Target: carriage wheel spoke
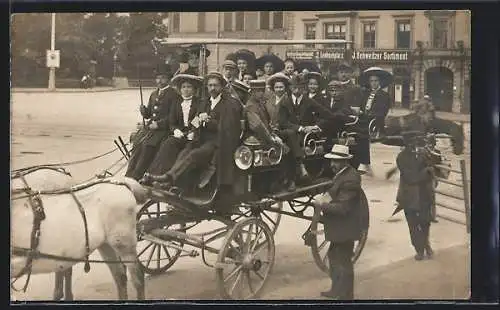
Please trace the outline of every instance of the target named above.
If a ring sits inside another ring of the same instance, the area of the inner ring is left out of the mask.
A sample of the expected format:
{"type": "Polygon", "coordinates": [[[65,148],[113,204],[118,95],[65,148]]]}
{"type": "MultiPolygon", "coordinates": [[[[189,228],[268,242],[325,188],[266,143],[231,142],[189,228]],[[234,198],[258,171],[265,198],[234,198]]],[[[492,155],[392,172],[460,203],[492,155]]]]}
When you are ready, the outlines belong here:
{"type": "Polygon", "coordinates": [[[241,270],[243,265],[238,265],[240,266],[235,267],[228,276],[224,279],[224,283],[228,281],[228,280],[232,278],[241,270]]]}
{"type": "Polygon", "coordinates": [[[139,257],[149,248],[153,245],[155,244],[151,242],[146,246],[145,246],[137,256],[138,257],[139,257]]]}
{"type": "Polygon", "coordinates": [[[252,223],[249,227],[248,231],[247,232],[247,237],[245,241],[245,250],[248,250],[250,246],[252,231],[253,233],[253,227],[255,226],[257,226],[252,223]]]}
{"type": "Polygon", "coordinates": [[[160,203],[157,203],[157,217],[160,217],[160,203]]]}
{"type": "Polygon", "coordinates": [[[258,233],[254,243],[253,243],[251,248],[249,252],[250,252],[250,253],[254,251],[262,234],[264,231],[264,229],[261,229],[258,233]]]}
{"type": "Polygon", "coordinates": [[[154,253],[157,247],[157,245],[155,245],[155,246],[151,252],[148,258],[147,265],[145,266],[149,267],[150,264],[154,253]]]}
{"type": "Polygon", "coordinates": [[[264,249],[265,248],[264,245],[268,243],[268,240],[267,239],[261,243],[257,246],[256,246],[254,250],[251,251],[253,251],[253,255],[255,256],[261,252],[263,248],[264,249]]]}
{"type": "Polygon", "coordinates": [[[266,278],[258,272],[259,271],[253,270],[253,271],[262,281],[266,278]]]}
{"type": "Polygon", "coordinates": [[[253,294],[254,296],[255,292],[254,290],[251,282],[252,282],[250,275],[250,271],[246,271],[248,272],[245,272],[245,276],[247,279],[248,286],[252,296],[253,294]]]}
{"type": "Polygon", "coordinates": [[[235,282],[234,283],[231,288],[229,292],[231,296],[233,293],[233,292],[237,285],[240,281],[242,273],[241,270],[238,274],[238,275],[235,282]]]}
{"type": "Polygon", "coordinates": [[[158,246],[157,255],[157,269],[160,269],[161,261],[161,251],[162,247],[160,246],[158,246]]]}
{"type": "Polygon", "coordinates": [[[169,252],[167,247],[164,245],[162,245],[163,248],[166,254],[168,259],[171,260],[172,260],[172,258],[169,252]]]}
{"type": "Polygon", "coordinates": [[[147,211],[143,214],[146,214],[148,218],[152,218],[151,213],[149,210],[145,210],[147,211]]]}

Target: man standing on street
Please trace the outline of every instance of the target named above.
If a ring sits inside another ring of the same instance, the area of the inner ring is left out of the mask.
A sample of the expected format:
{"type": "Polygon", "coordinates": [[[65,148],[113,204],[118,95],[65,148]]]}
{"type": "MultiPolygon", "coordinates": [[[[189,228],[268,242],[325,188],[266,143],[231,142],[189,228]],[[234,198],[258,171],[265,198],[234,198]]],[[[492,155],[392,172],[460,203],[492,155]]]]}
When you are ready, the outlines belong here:
{"type": "Polygon", "coordinates": [[[325,232],[325,239],[331,242],[327,255],[330,269],[330,275],[332,283],[330,290],[320,294],[324,297],[351,301],[354,297],[354,268],[352,260],[355,241],[360,239],[362,232],[368,228],[368,205],[361,187],[361,177],[358,171],[350,165],[349,161],[352,157],[347,146],[335,144],[330,152],[323,157],[331,160],[331,167],[335,175],[333,179],[332,187],[322,196],[317,200],[313,202],[314,206],[322,212],[322,220],[325,232]]]}
{"type": "Polygon", "coordinates": [[[431,207],[433,203],[434,188],[433,179],[434,169],[426,160],[419,142],[422,133],[413,131],[404,133],[405,147],[401,153],[397,156],[397,166],[400,171],[400,181],[396,199],[399,205],[404,211],[408,225],[410,234],[411,242],[416,251],[415,259],[421,261],[426,254],[428,258],[432,258],[433,252],[429,242],[429,235],[431,219],[431,207]]]}

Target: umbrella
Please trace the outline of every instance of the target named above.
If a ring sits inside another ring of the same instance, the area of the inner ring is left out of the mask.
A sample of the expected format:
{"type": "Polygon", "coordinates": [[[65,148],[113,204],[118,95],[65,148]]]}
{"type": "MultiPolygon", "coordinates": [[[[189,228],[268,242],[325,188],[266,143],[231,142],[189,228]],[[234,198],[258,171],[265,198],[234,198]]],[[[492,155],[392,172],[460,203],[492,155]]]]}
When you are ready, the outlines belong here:
{"type": "Polygon", "coordinates": [[[321,71],[317,65],[317,64],[311,61],[301,61],[303,62],[299,62],[296,67],[296,70],[300,73],[305,69],[310,72],[317,72],[321,73],[321,71]]]}
{"type": "Polygon", "coordinates": [[[255,61],[256,68],[261,69],[263,69],[265,64],[268,62],[270,62],[273,64],[274,72],[279,72],[283,70],[284,68],[284,62],[277,56],[273,54],[267,54],[263,56],[262,56],[255,61]]]}
{"type": "Polygon", "coordinates": [[[386,71],[381,68],[377,67],[371,67],[363,71],[363,72],[360,76],[359,81],[361,85],[369,87],[369,77],[374,75],[379,77],[380,81],[380,88],[384,88],[391,84],[393,80],[393,76],[391,72],[386,71]]]}

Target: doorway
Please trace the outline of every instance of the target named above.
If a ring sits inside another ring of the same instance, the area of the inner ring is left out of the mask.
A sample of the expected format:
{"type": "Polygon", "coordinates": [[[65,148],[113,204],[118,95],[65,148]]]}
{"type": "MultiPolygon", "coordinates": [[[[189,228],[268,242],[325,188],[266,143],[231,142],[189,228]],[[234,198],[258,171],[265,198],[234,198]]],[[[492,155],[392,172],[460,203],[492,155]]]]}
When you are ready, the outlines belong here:
{"type": "Polygon", "coordinates": [[[427,70],[425,74],[425,91],[431,98],[436,110],[451,112],[453,103],[453,73],[450,69],[443,67],[434,67],[427,70]]]}

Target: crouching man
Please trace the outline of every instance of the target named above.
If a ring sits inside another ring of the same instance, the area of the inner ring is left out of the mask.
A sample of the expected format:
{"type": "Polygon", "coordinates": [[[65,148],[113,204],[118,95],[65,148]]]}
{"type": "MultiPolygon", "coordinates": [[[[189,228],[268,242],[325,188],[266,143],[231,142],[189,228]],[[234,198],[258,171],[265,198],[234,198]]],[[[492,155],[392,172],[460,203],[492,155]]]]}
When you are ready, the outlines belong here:
{"type": "Polygon", "coordinates": [[[368,223],[368,206],[361,187],[361,177],[358,171],[350,165],[349,161],[352,157],[347,146],[343,145],[334,145],[330,153],[324,155],[331,160],[330,165],[334,173],[333,184],[325,194],[316,199],[313,203],[316,208],[321,210],[325,233],[325,239],[331,242],[328,252],[328,257],[330,276],[332,282],[330,290],[320,294],[324,297],[345,300],[352,300],[354,296],[354,269],[352,260],[355,241],[360,239],[363,231],[367,229],[368,223]]]}

